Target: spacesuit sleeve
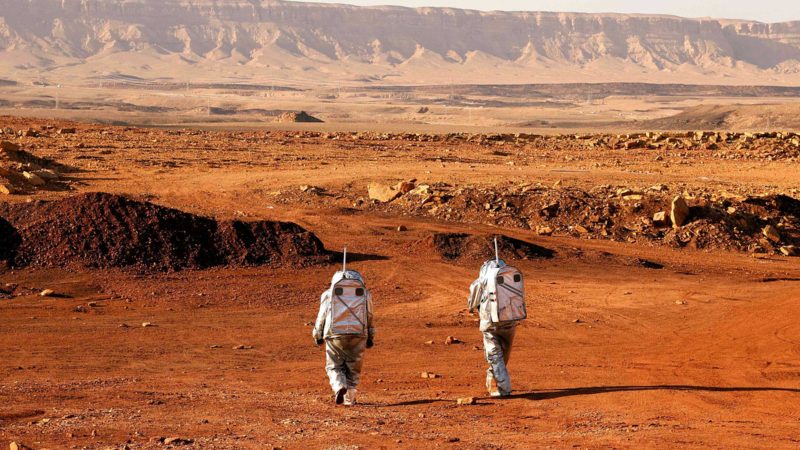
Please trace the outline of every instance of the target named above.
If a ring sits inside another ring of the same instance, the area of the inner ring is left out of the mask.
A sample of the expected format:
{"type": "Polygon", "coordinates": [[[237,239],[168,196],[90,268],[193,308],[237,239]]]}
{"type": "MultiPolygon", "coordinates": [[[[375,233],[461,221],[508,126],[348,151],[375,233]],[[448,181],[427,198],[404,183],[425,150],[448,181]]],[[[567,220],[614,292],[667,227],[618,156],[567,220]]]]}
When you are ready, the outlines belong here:
{"type": "Polygon", "coordinates": [[[367,319],[368,335],[368,339],[373,340],[376,331],[374,327],[373,310],[373,304],[371,292],[368,291],[367,298],[367,319]]]}
{"type": "Polygon", "coordinates": [[[314,328],[312,334],[315,340],[319,340],[324,338],[325,328],[330,303],[328,295],[328,291],[327,291],[321,295],[320,301],[320,305],[318,314],[314,328]]]}
{"type": "Polygon", "coordinates": [[[484,286],[479,277],[470,285],[470,291],[468,299],[468,308],[470,312],[472,312],[478,309],[480,305],[482,296],[483,294],[484,286]]]}

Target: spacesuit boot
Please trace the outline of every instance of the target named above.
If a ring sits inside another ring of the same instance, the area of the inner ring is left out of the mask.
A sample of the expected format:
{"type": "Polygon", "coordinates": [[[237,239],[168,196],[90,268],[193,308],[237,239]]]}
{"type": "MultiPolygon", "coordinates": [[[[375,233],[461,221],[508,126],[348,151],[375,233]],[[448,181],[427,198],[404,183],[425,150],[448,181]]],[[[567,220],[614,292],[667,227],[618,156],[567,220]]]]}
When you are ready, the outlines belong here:
{"type": "Polygon", "coordinates": [[[344,405],[347,406],[352,406],[356,405],[357,389],[348,389],[346,395],[345,393],[344,401],[344,405]]]}

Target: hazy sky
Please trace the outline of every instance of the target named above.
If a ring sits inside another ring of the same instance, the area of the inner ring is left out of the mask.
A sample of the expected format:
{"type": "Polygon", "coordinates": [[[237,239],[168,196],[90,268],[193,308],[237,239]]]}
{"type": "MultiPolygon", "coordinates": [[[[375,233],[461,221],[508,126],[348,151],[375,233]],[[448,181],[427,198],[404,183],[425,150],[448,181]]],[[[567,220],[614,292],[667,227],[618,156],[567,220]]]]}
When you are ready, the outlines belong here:
{"type": "Polygon", "coordinates": [[[669,14],[687,17],[707,17],[757,20],[767,22],[778,22],[800,20],[800,0],[494,0],[490,1],[480,0],[387,0],[383,1],[365,0],[336,1],[332,0],[312,0],[327,3],[343,3],[359,5],[397,5],[413,7],[424,6],[446,6],[462,8],[487,10],[543,11],[595,12],[647,13],[652,14],[669,14]]]}

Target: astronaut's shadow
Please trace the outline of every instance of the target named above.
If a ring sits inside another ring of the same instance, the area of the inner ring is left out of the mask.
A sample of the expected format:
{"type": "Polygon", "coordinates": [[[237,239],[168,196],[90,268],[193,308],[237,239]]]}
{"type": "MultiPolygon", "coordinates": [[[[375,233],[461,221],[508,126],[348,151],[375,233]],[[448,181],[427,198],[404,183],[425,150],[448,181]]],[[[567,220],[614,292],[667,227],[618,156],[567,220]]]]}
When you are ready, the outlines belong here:
{"type": "Polygon", "coordinates": [[[624,392],[657,391],[679,391],[712,392],[775,392],[800,393],[800,389],[771,387],[729,387],[707,386],[683,385],[646,385],[640,386],[633,385],[629,386],[604,386],[571,388],[524,392],[505,397],[509,399],[522,398],[532,400],[547,400],[573,396],[590,395],[624,392]]]}
{"type": "MultiPolygon", "coordinates": [[[[384,407],[397,407],[421,405],[425,405],[429,404],[438,403],[455,404],[455,399],[448,399],[436,398],[434,399],[423,399],[411,400],[402,402],[394,403],[371,403],[373,404],[365,403],[360,403],[361,406],[384,407]]],[[[479,402],[472,406],[489,406],[489,403],[481,403],[479,402]]],[[[484,400],[479,398],[475,398],[478,400],[484,400]]],[[[488,396],[486,399],[490,399],[488,396]]]]}
{"type": "MultiPolygon", "coordinates": [[[[681,385],[649,385],[633,386],[607,386],[585,387],[558,389],[522,392],[501,398],[493,397],[476,397],[477,405],[487,405],[486,401],[499,401],[515,399],[542,400],[548,400],[566,397],[604,394],[624,392],[657,391],[688,391],[711,392],[783,392],[800,394],[800,389],[771,387],[728,387],[681,385]]],[[[384,405],[392,407],[421,405],[437,403],[454,403],[454,399],[446,399],[436,398],[434,399],[420,399],[384,405]]]]}
{"type": "MultiPolygon", "coordinates": [[[[355,253],[347,252],[347,263],[353,262],[374,261],[383,261],[388,260],[391,258],[384,255],[380,255],[364,253],[355,253]]],[[[337,262],[341,262],[343,259],[343,252],[331,251],[332,261],[337,262]]]]}

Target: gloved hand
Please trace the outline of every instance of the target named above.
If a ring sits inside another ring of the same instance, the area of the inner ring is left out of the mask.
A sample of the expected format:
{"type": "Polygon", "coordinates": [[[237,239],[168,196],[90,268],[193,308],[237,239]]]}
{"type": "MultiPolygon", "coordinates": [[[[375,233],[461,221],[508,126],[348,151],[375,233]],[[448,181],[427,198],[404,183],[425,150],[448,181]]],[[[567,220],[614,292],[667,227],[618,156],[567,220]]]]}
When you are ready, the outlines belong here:
{"type": "Polygon", "coordinates": [[[316,345],[319,346],[323,345],[324,341],[324,339],[316,339],[316,345]]]}
{"type": "Polygon", "coordinates": [[[374,342],[371,338],[369,339],[368,339],[366,344],[366,348],[372,348],[374,346],[374,342]]]}

